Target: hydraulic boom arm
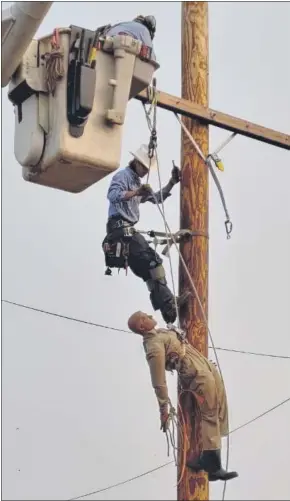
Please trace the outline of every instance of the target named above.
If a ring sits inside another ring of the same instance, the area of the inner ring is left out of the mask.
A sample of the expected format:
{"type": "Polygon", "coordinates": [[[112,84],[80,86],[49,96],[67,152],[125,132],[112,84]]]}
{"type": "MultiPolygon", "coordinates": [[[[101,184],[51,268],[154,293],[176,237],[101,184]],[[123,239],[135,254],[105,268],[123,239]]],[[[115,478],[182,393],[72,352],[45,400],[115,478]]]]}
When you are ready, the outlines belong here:
{"type": "Polygon", "coordinates": [[[53,2],[47,1],[21,1],[15,2],[8,8],[2,11],[2,19],[1,23],[2,33],[1,39],[2,51],[2,79],[1,86],[4,87],[8,84],[11,77],[19,65],[31,41],[53,2]]]}

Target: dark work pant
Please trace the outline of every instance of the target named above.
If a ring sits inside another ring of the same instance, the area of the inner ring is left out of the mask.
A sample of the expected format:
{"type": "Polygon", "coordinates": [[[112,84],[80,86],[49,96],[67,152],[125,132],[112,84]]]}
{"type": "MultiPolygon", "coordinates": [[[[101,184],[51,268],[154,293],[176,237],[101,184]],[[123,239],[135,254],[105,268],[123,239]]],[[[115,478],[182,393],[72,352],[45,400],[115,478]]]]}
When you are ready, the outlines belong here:
{"type": "Polygon", "coordinates": [[[157,267],[157,266],[162,264],[162,260],[158,254],[151,248],[145,238],[141,234],[137,233],[131,237],[130,242],[130,251],[129,256],[128,263],[133,273],[137,276],[141,278],[145,281],[151,279],[150,271],[149,270],[157,267]]]}
{"type": "MultiPolygon", "coordinates": [[[[129,251],[128,264],[132,272],[141,279],[146,282],[150,281],[151,287],[150,298],[154,310],[160,310],[164,319],[168,323],[173,323],[176,319],[177,314],[176,311],[174,297],[168,286],[165,278],[153,280],[150,271],[159,266],[162,265],[162,259],[150,246],[144,237],[140,233],[136,233],[127,239],[125,240],[129,242],[129,251]]],[[[114,235],[112,226],[109,221],[107,229],[112,232],[112,236],[114,235]]]]}

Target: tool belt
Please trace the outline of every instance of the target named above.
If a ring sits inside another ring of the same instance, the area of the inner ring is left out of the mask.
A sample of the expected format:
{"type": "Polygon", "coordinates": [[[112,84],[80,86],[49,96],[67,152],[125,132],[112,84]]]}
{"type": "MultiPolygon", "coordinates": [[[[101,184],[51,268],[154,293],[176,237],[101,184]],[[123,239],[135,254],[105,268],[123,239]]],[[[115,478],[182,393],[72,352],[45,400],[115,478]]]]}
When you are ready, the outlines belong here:
{"type": "Polygon", "coordinates": [[[125,269],[127,272],[128,264],[129,250],[131,237],[136,233],[136,231],[132,224],[123,219],[113,217],[109,219],[107,226],[107,235],[104,240],[102,246],[105,256],[105,261],[107,268],[105,274],[112,275],[111,268],[125,269]]]}
{"type": "MultiPolygon", "coordinates": [[[[122,241],[117,242],[103,242],[103,249],[105,256],[105,263],[108,269],[114,268],[123,269],[127,270],[128,266],[129,247],[129,243],[126,243],[122,241]]],[[[111,275],[110,271],[106,269],[106,274],[111,275]]]]}

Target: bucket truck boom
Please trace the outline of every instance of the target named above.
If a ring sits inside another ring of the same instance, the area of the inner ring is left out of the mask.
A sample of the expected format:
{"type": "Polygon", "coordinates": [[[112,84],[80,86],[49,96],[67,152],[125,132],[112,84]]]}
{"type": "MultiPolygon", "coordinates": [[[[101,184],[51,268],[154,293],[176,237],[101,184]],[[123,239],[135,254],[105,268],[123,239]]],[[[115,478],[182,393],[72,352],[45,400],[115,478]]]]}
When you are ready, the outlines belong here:
{"type": "Polygon", "coordinates": [[[2,56],[2,75],[1,86],[6,87],[11,77],[21,62],[22,58],[26,51],[36,32],[50,8],[53,2],[47,1],[22,1],[12,3],[12,5],[2,11],[2,17],[1,24],[2,32],[1,36],[2,56]]]}

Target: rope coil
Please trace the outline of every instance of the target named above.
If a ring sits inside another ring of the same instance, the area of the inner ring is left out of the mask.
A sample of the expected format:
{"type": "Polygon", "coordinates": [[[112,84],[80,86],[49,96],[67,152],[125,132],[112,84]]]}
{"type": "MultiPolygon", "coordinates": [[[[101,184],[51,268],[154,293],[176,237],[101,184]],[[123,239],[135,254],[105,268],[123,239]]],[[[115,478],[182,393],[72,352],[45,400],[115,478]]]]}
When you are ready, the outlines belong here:
{"type": "Polygon", "coordinates": [[[53,96],[55,95],[56,86],[58,81],[62,79],[65,73],[64,67],[63,52],[61,49],[59,39],[59,33],[58,29],[55,29],[51,41],[51,51],[44,54],[44,59],[46,67],[46,84],[48,92],[53,96]]]}

